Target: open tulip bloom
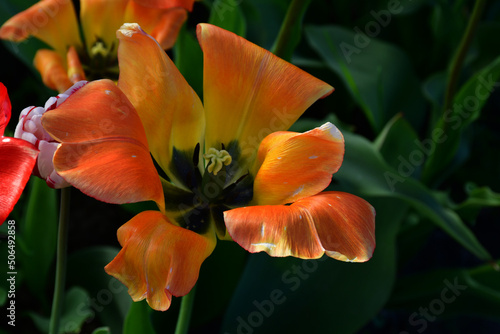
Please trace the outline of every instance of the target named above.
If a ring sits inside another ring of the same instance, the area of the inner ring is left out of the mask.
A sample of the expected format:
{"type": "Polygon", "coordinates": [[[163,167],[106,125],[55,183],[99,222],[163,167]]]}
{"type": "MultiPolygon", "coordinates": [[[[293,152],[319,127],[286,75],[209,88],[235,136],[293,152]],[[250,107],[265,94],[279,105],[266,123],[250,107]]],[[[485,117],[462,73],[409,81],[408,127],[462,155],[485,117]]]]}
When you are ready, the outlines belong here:
{"type": "Polygon", "coordinates": [[[124,283],[134,301],[145,299],[153,309],[164,310],[169,308],[172,296],[182,296],[188,293],[197,281],[201,264],[213,251],[217,239],[233,240],[251,253],[264,251],[273,256],[293,256],[305,259],[313,259],[326,255],[342,261],[363,262],[370,258],[375,247],[374,224],[375,211],[368,202],[351,194],[335,191],[321,192],[330,184],[332,176],[341,166],[344,153],[344,140],[340,131],[330,123],[304,133],[285,132],[312,103],[334,91],[331,86],[238,36],[210,24],[200,24],[196,31],[204,54],[204,81],[203,104],[156,41],[136,24],[125,24],[117,31],[120,74],[117,87],[111,80],[92,81],[83,86],[58,107],[42,116],[42,124],[51,136],[61,143],[54,156],[55,170],[67,181],[87,194],[105,202],[124,203],[153,200],[160,210],[140,212],[118,230],[118,239],[123,248],[112,262],[105,267],[106,271],[124,283]]]}
{"type": "Polygon", "coordinates": [[[116,31],[123,22],[139,22],[152,36],[156,38],[164,49],[172,48],[179,31],[187,16],[186,10],[191,10],[195,0],[80,0],[80,20],[77,19],[76,12],[72,0],[42,0],[8,20],[0,29],[0,38],[18,42],[33,36],[46,43],[53,50],[45,49],[38,50],[34,62],[37,69],[41,74],[44,84],[53,89],[63,92],[76,82],[86,78],[90,79],[109,78],[116,79],[118,75],[116,54],[117,42],[115,35],[116,31]],[[84,39],[80,37],[80,27],[83,33],[84,39]]]}

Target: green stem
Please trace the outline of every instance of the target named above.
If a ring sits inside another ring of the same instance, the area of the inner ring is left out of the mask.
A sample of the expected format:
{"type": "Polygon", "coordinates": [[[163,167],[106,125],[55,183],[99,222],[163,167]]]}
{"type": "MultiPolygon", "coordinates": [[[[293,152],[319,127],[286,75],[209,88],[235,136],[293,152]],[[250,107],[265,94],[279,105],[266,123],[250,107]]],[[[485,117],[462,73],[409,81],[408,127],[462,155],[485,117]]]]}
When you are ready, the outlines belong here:
{"type": "Polygon", "coordinates": [[[299,39],[293,40],[294,30],[298,28],[307,9],[311,1],[312,0],[293,0],[288,8],[285,18],[281,27],[277,38],[271,50],[275,55],[288,61],[290,61],[293,49],[298,43],[299,39]]]}
{"type": "MultiPolygon", "coordinates": [[[[449,128],[451,123],[446,121],[447,115],[452,107],[454,96],[462,66],[468,50],[473,39],[476,28],[480,20],[483,10],[485,6],[486,0],[477,0],[473,9],[472,13],[465,31],[448,69],[448,76],[442,115],[435,126],[434,131],[438,129],[443,133],[441,138],[448,138],[448,136],[454,135],[453,130],[449,128]]],[[[438,164],[443,164],[442,152],[447,149],[447,146],[441,146],[437,145],[435,150],[431,153],[426,162],[422,175],[422,181],[431,185],[437,181],[434,179],[444,171],[438,164]]]]}
{"type": "Polygon", "coordinates": [[[474,36],[474,33],[480,20],[483,10],[485,6],[486,0],[477,0],[474,7],[465,32],[458,48],[451,62],[449,69],[449,75],[445,95],[443,115],[451,106],[458,81],[459,75],[466,55],[474,36]]]}
{"type": "Polygon", "coordinates": [[[194,303],[196,288],[196,284],[189,293],[182,298],[181,305],[178,318],[175,334],[187,334],[189,329],[190,321],[193,307],[194,303]]]}
{"type": "Polygon", "coordinates": [[[70,191],[71,187],[68,187],[61,190],[60,210],[58,232],[57,248],[56,269],[54,293],[53,298],[51,315],[49,327],[49,334],[58,334],[59,330],[61,311],[63,306],[66,270],[67,242],[69,222],[69,215],[70,191]]]}

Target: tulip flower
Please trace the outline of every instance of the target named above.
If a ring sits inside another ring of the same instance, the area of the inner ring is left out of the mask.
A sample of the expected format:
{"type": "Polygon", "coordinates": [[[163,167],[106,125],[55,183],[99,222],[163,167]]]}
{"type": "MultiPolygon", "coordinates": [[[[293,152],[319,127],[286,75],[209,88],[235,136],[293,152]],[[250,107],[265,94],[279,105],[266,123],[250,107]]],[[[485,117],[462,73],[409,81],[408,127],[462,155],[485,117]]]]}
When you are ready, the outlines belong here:
{"type": "Polygon", "coordinates": [[[0,82],[0,225],[5,221],[19,199],[24,188],[29,179],[37,158],[38,150],[30,143],[21,139],[12,138],[3,136],[6,127],[11,117],[11,106],[6,87],[0,82]]]}
{"type": "Polygon", "coordinates": [[[22,110],[19,121],[15,130],[14,137],[22,139],[34,145],[39,151],[37,162],[33,170],[33,174],[45,180],[48,186],[55,189],[58,189],[70,186],[54,169],[53,158],[55,152],[60,144],[50,136],[44,129],[41,124],[41,117],[48,111],[53,110],[60,106],[68,97],[87,83],[86,81],[80,81],[65,92],[48,99],[43,107],[30,106],[22,110]]]}
{"type": "Polygon", "coordinates": [[[34,36],[49,45],[53,50],[41,49],[36,53],[34,61],[35,66],[40,73],[44,84],[50,88],[62,92],[68,89],[72,84],[85,79],[92,80],[100,78],[109,78],[116,79],[118,75],[118,66],[116,53],[117,43],[115,32],[124,22],[138,22],[159,42],[163,49],[172,48],[179,31],[187,16],[186,10],[191,10],[195,0],[117,0],[113,1],[95,0],[80,0],[80,20],[78,21],[72,0],[41,0],[33,6],[9,19],[0,29],[0,38],[17,42],[23,41],[29,37],[34,36]],[[80,38],[80,27],[83,33],[84,39],[80,38]]]}
{"type": "Polygon", "coordinates": [[[344,153],[344,140],[340,131],[330,123],[304,133],[286,131],[315,101],[328,95],[334,90],[331,86],[265,50],[232,33],[208,24],[198,24],[197,35],[204,54],[204,81],[203,104],[156,41],[136,24],[125,24],[118,30],[120,73],[117,87],[109,80],[94,81],[83,87],[58,108],[42,117],[43,127],[61,143],[54,156],[54,167],[68,182],[90,196],[111,203],[124,203],[150,200],[156,202],[159,211],[142,211],[118,230],[118,239],[123,249],[105,269],[127,286],[133,301],[145,299],[156,310],[168,310],[172,296],[186,295],[197,281],[201,264],[213,251],[217,239],[233,240],[250,252],[264,251],[273,256],[293,256],[305,259],[313,259],[326,255],[342,261],[362,262],[371,258],[375,245],[373,207],[360,197],[337,191],[320,192],[330,184],[333,174],[340,168],[344,153]]]}

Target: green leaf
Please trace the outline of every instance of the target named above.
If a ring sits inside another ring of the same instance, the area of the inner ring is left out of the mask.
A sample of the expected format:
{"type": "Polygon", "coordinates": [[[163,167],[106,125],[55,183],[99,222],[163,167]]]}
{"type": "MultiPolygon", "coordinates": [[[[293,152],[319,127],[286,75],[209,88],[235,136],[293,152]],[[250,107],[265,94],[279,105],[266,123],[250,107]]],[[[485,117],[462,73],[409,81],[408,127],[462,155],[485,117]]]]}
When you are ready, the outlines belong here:
{"type": "Polygon", "coordinates": [[[266,0],[254,0],[252,1],[239,1],[243,12],[245,13],[246,23],[247,28],[246,35],[247,39],[266,49],[270,50],[278,33],[286,11],[290,2],[289,0],[276,0],[272,1],[266,0]]]}
{"type": "Polygon", "coordinates": [[[500,33],[500,24],[497,20],[493,21],[488,20],[484,22],[480,22],[477,28],[475,35],[475,40],[477,47],[477,58],[473,61],[474,68],[480,69],[488,65],[493,60],[498,57],[498,51],[494,44],[495,43],[491,43],[491,36],[498,36],[500,33]]]}
{"type": "Polygon", "coordinates": [[[9,18],[18,13],[28,8],[37,2],[33,0],[17,0],[15,1],[4,1],[0,2],[0,24],[2,24],[8,20],[9,18]]]}
{"type": "Polygon", "coordinates": [[[468,17],[464,13],[464,7],[461,1],[448,2],[446,1],[440,1],[431,6],[431,13],[428,17],[429,22],[433,35],[434,39],[432,43],[434,50],[427,50],[431,57],[440,57],[442,61],[449,61],[453,52],[459,44],[466,27],[468,17]]]}
{"type": "Polygon", "coordinates": [[[4,286],[0,286],[0,304],[1,306],[5,305],[5,304],[7,300],[7,291],[4,286]]]}
{"type": "Polygon", "coordinates": [[[405,120],[401,114],[397,114],[384,128],[375,141],[374,144],[385,160],[391,167],[396,168],[399,166],[401,157],[409,157],[412,153],[414,151],[419,148],[419,143],[417,135],[415,131],[409,123],[405,120]]]}
{"type": "MultiPolygon", "coordinates": [[[[402,1],[394,2],[395,3],[400,5],[396,8],[398,8],[398,13],[397,11],[396,15],[407,15],[412,14],[417,11],[424,5],[428,4],[431,0],[400,0],[402,1]]],[[[388,5],[390,2],[383,1],[382,3],[388,5]]]]}
{"type": "Polygon", "coordinates": [[[429,306],[432,302],[435,306],[440,303],[444,305],[447,317],[462,314],[493,317],[500,318],[500,271],[498,270],[500,262],[484,265],[470,269],[442,269],[416,275],[400,278],[397,283],[388,306],[395,309],[401,309],[417,313],[423,306],[432,310],[429,306]]]}
{"type": "Polygon", "coordinates": [[[152,312],[153,312],[145,300],[141,301],[132,303],[126,318],[125,321],[123,334],[134,334],[138,333],[145,334],[154,334],[156,333],[153,328],[150,317],[152,312]]]}
{"type": "Polygon", "coordinates": [[[224,29],[235,33],[240,36],[245,37],[246,31],[246,22],[245,17],[242,10],[240,6],[241,0],[215,0],[211,8],[210,17],[208,22],[224,29]]]}
{"type": "Polygon", "coordinates": [[[489,187],[477,187],[474,185],[470,184],[467,186],[468,194],[468,198],[463,202],[453,207],[457,212],[461,216],[470,221],[474,221],[480,210],[485,207],[495,207],[500,206],[500,194],[492,191],[489,187]]]}
{"type": "Polygon", "coordinates": [[[456,155],[463,132],[469,124],[478,118],[484,105],[498,84],[496,83],[500,78],[500,57],[497,57],[494,61],[470,78],[461,88],[459,92],[455,95],[452,108],[445,111],[440,120],[432,132],[432,138],[435,133],[441,133],[439,140],[434,142],[435,149],[431,153],[424,167],[423,179],[426,184],[433,184],[440,180],[458,166],[451,164],[456,155]]]}
{"type": "Polygon", "coordinates": [[[370,37],[359,29],[355,31],[336,26],[308,26],[306,30],[306,35],[311,46],[315,49],[331,70],[338,74],[348,88],[353,98],[363,110],[376,133],[380,132],[385,124],[398,112],[403,112],[414,126],[418,128],[422,122],[424,107],[423,99],[420,92],[420,86],[410,62],[405,54],[395,46],[370,37]]]}
{"type": "Polygon", "coordinates": [[[124,320],[127,314],[132,301],[125,286],[113,277],[109,275],[104,271],[104,267],[118,254],[118,249],[111,247],[92,247],[72,253],[68,258],[67,280],[68,284],[82,286],[88,291],[91,297],[88,302],[90,303],[90,308],[93,313],[93,317],[99,317],[100,321],[110,327],[112,333],[121,333],[124,320]]]}
{"type": "Polygon", "coordinates": [[[273,258],[265,254],[252,254],[224,319],[222,333],[301,333],[355,333],[381,309],[391,293],[395,275],[395,241],[400,220],[406,215],[407,206],[400,201],[392,199],[378,199],[371,197],[367,199],[377,210],[376,235],[377,245],[372,259],[365,263],[347,263],[334,260],[325,256],[317,260],[303,260],[290,257],[284,258],[273,258]]]}
{"type": "Polygon", "coordinates": [[[430,77],[424,82],[422,87],[424,95],[429,102],[431,102],[432,108],[431,118],[430,123],[433,127],[438,121],[441,113],[444,100],[445,89],[446,87],[447,73],[444,71],[435,74],[430,77]]]}
{"type": "Polygon", "coordinates": [[[400,164],[396,170],[387,165],[373,144],[361,136],[347,132],[343,132],[346,145],[344,161],[338,173],[334,175],[334,179],[342,186],[346,187],[350,192],[354,192],[369,196],[399,198],[411,205],[418,213],[429,219],[480,259],[486,261],[492,258],[473,234],[456,213],[449,209],[444,207],[437,201],[432,192],[419,182],[411,177],[417,165],[412,164],[411,159],[403,157],[400,164]]]}
{"type": "Polygon", "coordinates": [[[202,51],[194,34],[194,32],[189,31],[184,24],[181,29],[173,49],[175,65],[189,84],[195,91],[202,100],[203,94],[203,56],[202,51]]]}
{"type": "Polygon", "coordinates": [[[49,273],[55,257],[58,222],[58,205],[57,201],[56,190],[48,187],[45,181],[34,176],[30,181],[31,188],[29,194],[25,218],[19,222],[19,233],[17,236],[20,248],[19,257],[19,266],[23,273],[26,283],[31,291],[47,306],[46,293],[48,286],[49,273]]]}
{"type": "Polygon", "coordinates": [[[111,332],[109,328],[110,327],[101,327],[96,329],[91,333],[94,334],[111,334],[111,332]]]}
{"type": "MultiPolygon", "coordinates": [[[[83,325],[87,320],[93,317],[93,313],[90,309],[89,304],[89,296],[85,290],[79,287],[74,287],[66,292],[64,300],[64,307],[60,319],[59,334],[80,333],[83,325]]],[[[40,331],[46,333],[48,332],[50,319],[39,315],[35,313],[31,313],[29,314],[40,331]]]]}

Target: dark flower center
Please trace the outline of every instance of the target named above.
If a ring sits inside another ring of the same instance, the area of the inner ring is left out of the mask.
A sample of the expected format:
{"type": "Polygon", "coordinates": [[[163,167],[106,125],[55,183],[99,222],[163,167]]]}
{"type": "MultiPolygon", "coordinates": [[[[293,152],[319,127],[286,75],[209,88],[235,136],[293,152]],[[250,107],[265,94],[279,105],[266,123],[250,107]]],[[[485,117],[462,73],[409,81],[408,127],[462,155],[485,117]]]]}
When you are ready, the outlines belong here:
{"type": "Polygon", "coordinates": [[[222,143],[220,149],[211,148],[203,155],[207,162],[203,175],[200,171],[199,163],[202,163],[199,158],[200,147],[199,143],[192,151],[181,151],[174,148],[170,169],[186,190],[173,185],[168,180],[163,182],[166,206],[167,211],[180,213],[176,219],[180,226],[201,234],[205,233],[208,229],[210,222],[213,221],[219,233],[223,236],[226,231],[223,219],[223,212],[230,209],[246,205],[253,198],[253,178],[248,172],[244,172],[242,176],[236,177],[242,173],[240,157],[240,150],[237,141],[232,141],[225,147],[222,143]]]}

